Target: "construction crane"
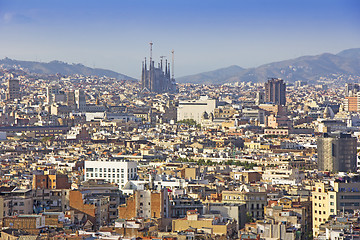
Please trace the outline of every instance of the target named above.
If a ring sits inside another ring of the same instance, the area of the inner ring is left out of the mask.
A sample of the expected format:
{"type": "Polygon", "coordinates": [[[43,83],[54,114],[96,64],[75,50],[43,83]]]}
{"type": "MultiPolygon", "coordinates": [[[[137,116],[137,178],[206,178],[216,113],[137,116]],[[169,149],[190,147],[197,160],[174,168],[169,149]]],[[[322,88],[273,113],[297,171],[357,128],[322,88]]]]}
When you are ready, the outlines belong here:
{"type": "Polygon", "coordinates": [[[171,65],[172,69],[171,68],[172,75],[172,79],[174,79],[174,50],[171,51],[172,55],[172,67],[171,65]]]}

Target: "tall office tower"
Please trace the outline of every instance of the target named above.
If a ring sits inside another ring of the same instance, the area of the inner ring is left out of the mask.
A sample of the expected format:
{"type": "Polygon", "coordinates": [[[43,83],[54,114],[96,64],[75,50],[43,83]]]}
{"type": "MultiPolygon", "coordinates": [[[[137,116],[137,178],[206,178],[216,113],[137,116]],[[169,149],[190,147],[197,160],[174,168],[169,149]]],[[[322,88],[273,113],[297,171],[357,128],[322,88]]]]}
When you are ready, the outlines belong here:
{"type": "Polygon", "coordinates": [[[329,134],[325,133],[322,137],[319,137],[317,141],[318,159],[318,169],[322,171],[343,172],[356,172],[357,168],[357,138],[353,137],[349,134],[337,132],[329,134]]]}
{"type": "Polygon", "coordinates": [[[67,106],[74,107],[75,107],[76,103],[75,98],[75,94],[74,90],[70,90],[66,91],[66,102],[67,106]]]}
{"type": "Polygon", "coordinates": [[[286,103],[286,85],[282,79],[278,78],[270,78],[265,84],[265,100],[266,102],[270,102],[279,105],[285,105],[286,103]]]}
{"type": "Polygon", "coordinates": [[[265,103],[264,102],[264,100],[265,96],[263,91],[259,91],[258,93],[257,91],[255,102],[257,105],[265,103]]]}
{"type": "Polygon", "coordinates": [[[81,111],[85,110],[86,106],[86,99],[84,91],[81,89],[77,89],[79,90],[75,90],[75,100],[77,109],[81,111]]]}
{"type": "Polygon", "coordinates": [[[15,99],[21,99],[20,89],[19,80],[17,79],[9,78],[7,82],[8,87],[6,95],[6,100],[11,101],[13,101],[15,99]]]}
{"type": "Polygon", "coordinates": [[[161,56],[161,61],[156,68],[154,62],[152,59],[152,43],[150,43],[150,56],[149,69],[147,66],[147,62],[146,58],[142,65],[142,70],[141,85],[142,91],[148,91],[158,93],[170,93],[176,91],[176,85],[174,77],[175,76],[170,74],[170,64],[165,59],[165,66],[163,66],[163,56],[161,56]]]}
{"type": "Polygon", "coordinates": [[[54,103],[57,95],[59,95],[60,91],[59,86],[55,84],[52,84],[47,87],[47,103],[50,104],[54,103]]]}
{"type": "Polygon", "coordinates": [[[345,86],[345,93],[346,97],[352,97],[356,96],[359,91],[360,93],[360,84],[358,83],[346,83],[345,86]]]}

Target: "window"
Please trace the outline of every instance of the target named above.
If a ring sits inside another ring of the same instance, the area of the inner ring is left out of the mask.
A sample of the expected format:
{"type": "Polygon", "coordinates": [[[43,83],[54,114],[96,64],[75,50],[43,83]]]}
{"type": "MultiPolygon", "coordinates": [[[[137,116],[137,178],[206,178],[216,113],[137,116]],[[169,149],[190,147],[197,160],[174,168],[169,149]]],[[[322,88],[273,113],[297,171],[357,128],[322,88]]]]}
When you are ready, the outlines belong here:
{"type": "Polygon", "coordinates": [[[330,199],[334,199],[334,195],[330,195],[330,199]]]}
{"type": "Polygon", "coordinates": [[[124,169],[121,169],[121,173],[124,173],[124,169]]]}
{"type": "Polygon", "coordinates": [[[329,209],[331,210],[329,211],[333,213],[334,211],[334,209],[329,209]]]}
{"type": "Polygon", "coordinates": [[[99,172],[102,172],[102,168],[99,168],[99,172]]]}
{"type": "Polygon", "coordinates": [[[86,171],[89,172],[93,172],[93,168],[86,168],[86,171]]]}
{"type": "Polygon", "coordinates": [[[120,170],[121,169],[117,169],[118,174],[120,170]]]}
{"type": "Polygon", "coordinates": [[[104,168],[104,172],[106,172],[106,168],[104,168]]]}
{"type": "Polygon", "coordinates": [[[330,205],[333,206],[334,204],[334,202],[330,202],[330,205]]]}
{"type": "Polygon", "coordinates": [[[102,177],[102,174],[100,172],[99,177],[102,177]]]}

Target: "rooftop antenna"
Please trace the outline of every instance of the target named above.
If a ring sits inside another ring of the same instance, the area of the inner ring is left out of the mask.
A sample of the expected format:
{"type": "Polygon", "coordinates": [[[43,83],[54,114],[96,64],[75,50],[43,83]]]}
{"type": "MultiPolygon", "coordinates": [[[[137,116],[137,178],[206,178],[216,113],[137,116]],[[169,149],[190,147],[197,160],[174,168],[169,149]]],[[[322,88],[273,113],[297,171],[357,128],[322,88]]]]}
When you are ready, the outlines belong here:
{"type": "Polygon", "coordinates": [[[171,69],[172,73],[172,79],[174,79],[174,50],[171,51],[172,55],[172,71],[171,69]]]}

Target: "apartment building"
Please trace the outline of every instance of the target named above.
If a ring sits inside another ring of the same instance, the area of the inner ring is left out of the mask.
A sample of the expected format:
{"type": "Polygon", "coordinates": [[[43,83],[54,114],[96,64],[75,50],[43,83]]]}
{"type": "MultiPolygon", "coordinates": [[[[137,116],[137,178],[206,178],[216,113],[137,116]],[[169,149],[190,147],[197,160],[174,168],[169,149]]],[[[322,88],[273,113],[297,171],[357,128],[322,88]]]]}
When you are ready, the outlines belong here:
{"type": "Polygon", "coordinates": [[[133,161],[123,160],[109,160],[107,161],[85,161],[85,172],[84,177],[86,181],[93,179],[100,179],[105,180],[109,182],[118,184],[119,188],[123,188],[128,180],[135,180],[137,177],[137,163],[133,161]]]}
{"type": "Polygon", "coordinates": [[[337,214],[343,212],[351,213],[355,210],[360,208],[360,182],[340,182],[334,181],[329,183],[321,182],[315,183],[312,193],[312,202],[313,228],[313,233],[316,237],[319,233],[319,226],[327,221],[328,221],[329,217],[337,214]]]}

